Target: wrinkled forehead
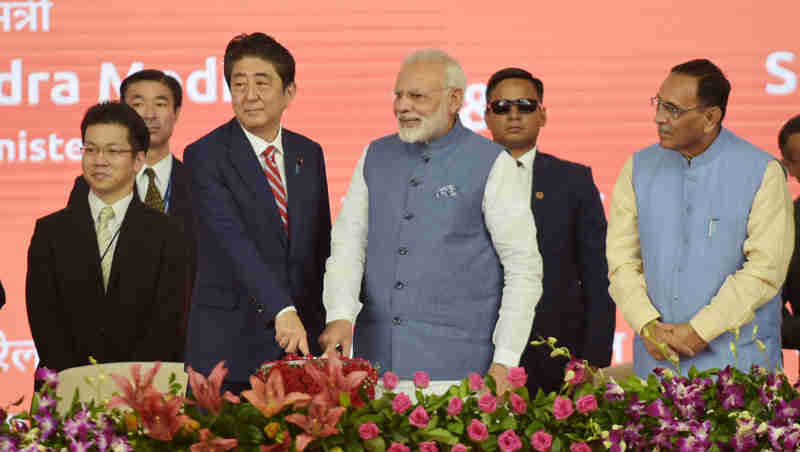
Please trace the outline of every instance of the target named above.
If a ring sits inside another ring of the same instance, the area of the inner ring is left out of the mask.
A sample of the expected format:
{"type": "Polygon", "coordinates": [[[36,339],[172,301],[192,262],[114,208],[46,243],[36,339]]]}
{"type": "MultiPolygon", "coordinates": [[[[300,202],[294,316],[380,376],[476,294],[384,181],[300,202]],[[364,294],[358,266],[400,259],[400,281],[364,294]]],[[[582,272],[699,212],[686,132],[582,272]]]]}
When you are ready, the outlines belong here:
{"type": "Polygon", "coordinates": [[[445,78],[444,64],[435,62],[418,62],[409,64],[403,66],[398,74],[395,86],[395,91],[400,91],[419,90],[424,91],[442,88],[444,86],[445,78]]]}

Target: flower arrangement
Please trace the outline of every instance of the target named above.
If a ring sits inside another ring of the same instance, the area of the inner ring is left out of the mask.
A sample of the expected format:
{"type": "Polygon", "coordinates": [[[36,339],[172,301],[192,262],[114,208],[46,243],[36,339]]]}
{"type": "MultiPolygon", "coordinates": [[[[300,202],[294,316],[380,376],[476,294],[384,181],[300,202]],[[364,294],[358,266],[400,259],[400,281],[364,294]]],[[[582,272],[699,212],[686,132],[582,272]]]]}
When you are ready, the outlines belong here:
{"type": "MultiPolygon", "coordinates": [[[[311,360],[289,366],[277,365],[250,378],[252,388],[236,395],[219,391],[227,371],[223,362],[218,364],[207,378],[189,368],[190,397],[182,397],[177,387],[164,394],[152,387],[158,365],[143,376],[137,367],[131,368],[131,378],[112,376],[121,392],[109,402],[78,403],[76,398],[70,411],[62,416],[55,414],[57,376],[43,369],[36,373],[45,386],[34,398],[30,413],[7,419],[4,411],[0,411],[0,451],[160,451],[164,450],[290,452],[309,450],[332,452],[496,452],[624,450],[739,451],[762,450],[796,450],[800,445],[800,396],[782,373],[754,367],[748,374],[732,368],[704,371],[690,370],[686,378],[660,368],[646,380],[632,377],[617,381],[573,358],[567,366],[564,387],[557,393],[530,395],[525,387],[527,376],[522,368],[511,369],[507,379],[513,390],[497,395],[495,380],[473,373],[441,395],[428,393],[429,375],[419,371],[414,377],[416,403],[406,394],[393,392],[398,382],[397,375],[386,371],[378,382],[383,394],[375,398],[367,394],[366,381],[376,373],[359,362],[348,368],[348,362],[333,357],[324,362],[311,360]],[[355,404],[354,390],[363,403],[355,404]],[[296,391],[298,381],[306,387],[296,391]]],[[[537,343],[550,346],[554,355],[570,355],[551,339],[537,343]]]]}

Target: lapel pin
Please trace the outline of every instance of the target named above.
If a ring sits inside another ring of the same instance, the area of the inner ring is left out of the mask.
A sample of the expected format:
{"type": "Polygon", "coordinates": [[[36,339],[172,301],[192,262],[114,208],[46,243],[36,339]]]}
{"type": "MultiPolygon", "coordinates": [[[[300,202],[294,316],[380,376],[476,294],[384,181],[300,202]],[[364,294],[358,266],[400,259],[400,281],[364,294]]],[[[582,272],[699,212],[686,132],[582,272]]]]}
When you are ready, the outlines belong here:
{"type": "Polygon", "coordinates": [[[543,199],[544,195],[543,192],[542,192],[538,191],[540,192],[536,192],[536,198],[539,199],[543,199]]]}
{"type": "Polygon", "coordinates": [[[295,170],[295,174],[298,175],[300,174],[300,169],[303,163],[303,158],[302,156],[298,156],[296,160],[295,170]]]}

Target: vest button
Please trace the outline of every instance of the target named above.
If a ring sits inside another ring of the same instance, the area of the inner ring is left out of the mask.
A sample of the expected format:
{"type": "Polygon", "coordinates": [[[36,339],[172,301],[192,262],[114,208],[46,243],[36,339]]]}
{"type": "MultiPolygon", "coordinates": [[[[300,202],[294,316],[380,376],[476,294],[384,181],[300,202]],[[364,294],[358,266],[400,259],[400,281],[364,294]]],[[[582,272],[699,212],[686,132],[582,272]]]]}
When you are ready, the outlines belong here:
{"type": "Polygon", "coordinates": [[[414,214],[410,212],[408,212],[402,217],[406,220],[410,220],[414,218],[414,214]]]}
{"type": "Polygon", "coordinates": [[[409,182],[412,187],[416,187],[420,185],[421,183],[422,182],[415,177],[409,181],[409,182]]]}
{"type": "Polygon", "coordinates": [[[425,155],[421,158],[423,159],[424,163],[428,163],[430,161],[431,157],[427,155],[425,155]]]}
{"type": "Polygon", "coordinates": [[[395,317],[392,319],[392,323],[395,325],[400,325],[401,323],[401,319],[399,317],[395,317]]]}
{"type": "Polygon", "coordinates": [[[402,290],[405,286],[405,285],[403,282],[399,281],[394,285],[394,288],[398,290],[402,290]]]}
{"type": "Polygon", "coordinates": [[[400,247],[398,250],[398,254],[403,255],[407,255],[408,251],[409,250],[405,247],[400,247]]]}

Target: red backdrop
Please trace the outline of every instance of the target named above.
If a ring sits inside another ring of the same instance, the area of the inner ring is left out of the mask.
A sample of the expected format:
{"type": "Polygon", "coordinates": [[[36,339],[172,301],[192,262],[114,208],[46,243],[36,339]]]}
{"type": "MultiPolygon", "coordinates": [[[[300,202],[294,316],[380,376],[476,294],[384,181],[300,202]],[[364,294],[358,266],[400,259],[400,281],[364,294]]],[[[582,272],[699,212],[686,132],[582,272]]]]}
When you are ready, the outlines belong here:
{"type": "MultiPolygon", "coordinates": [[[[222,72],[222,53],[231,36],[244,31],[265,31],[290,48],[297,61],[298,94],[283,123],[319,141],[325,149],[333,211],[336,215],[359,153],[370,139],[394,132],[390,93],[402,59],[415,49],[433,47],[444,49],[462,62],[470,87],[462,116],[470,127],[487,134],[482,119],[484,81],[497,69],[508,66],[524,67],[543,79],[549,119],[538,142],[542,150],[592,166],[596,182],[603,193],[610,194],[620,167],[632,152],[656,140],[649,101],[671,66],[694,57],[709,57],[724,69],[733,85],[726,126],[769,152],[777,153],[776,136],[780,126],[797,111],[797,53],[800,49],[794,33],[800,2],[781,2],[780,6],[740,0],[725,2],[674,1],[656,6],[633,0],[536,4],[515,0],[499,3],[410,1],[388,7],[365,1],[245,2],[204,2],[139,0],[135,3],[111,0],[96,8],[83,1],[38,0],[30,11],[0,0],[0,198],[0,278],[7,290],[8,303],[0,312],[0,405],[29,390],[35,355],[26,318],[24,296],[26,253],[35,219],[63,207],[75,176],[79,174],[80,120],[85,109],[99,100],[118,97],[118,81],[137,68],[150,67],[173,71],[184,85],[185,102],[171,146],[180,158],[184,146],[233,116],[222,72]]],[[[617,363],[631,360],[631,334],[621,317],[614,359],[617,363]]],[[[796,354],[787,354],[786,367],[791,375],[797,374],[796,354]]]]}

